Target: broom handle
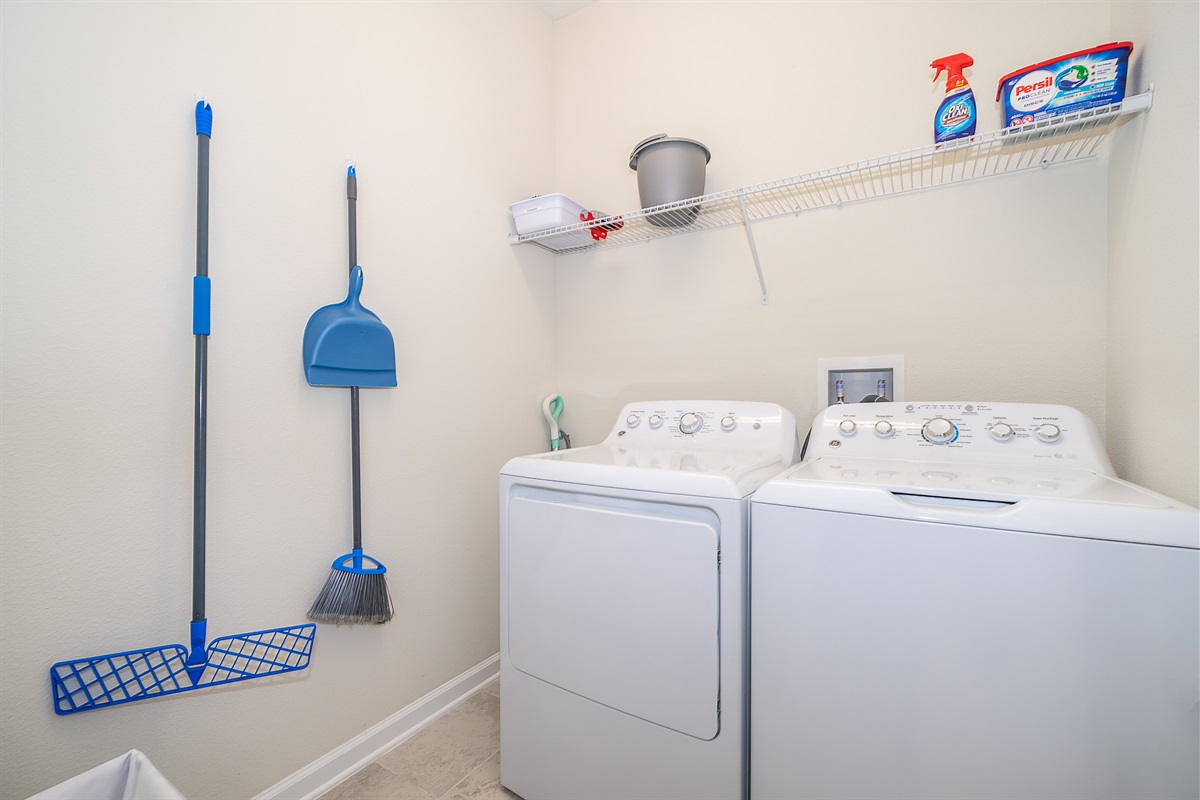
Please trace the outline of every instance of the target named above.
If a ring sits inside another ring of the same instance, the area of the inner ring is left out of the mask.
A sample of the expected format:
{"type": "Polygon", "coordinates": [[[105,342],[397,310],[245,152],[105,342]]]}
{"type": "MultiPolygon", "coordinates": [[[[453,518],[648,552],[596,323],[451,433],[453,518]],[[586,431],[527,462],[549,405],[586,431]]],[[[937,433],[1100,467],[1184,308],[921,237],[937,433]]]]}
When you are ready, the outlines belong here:
{"type": "Polygon", "coordinates": [[[351,397],[352,472],[353,533],[353,544],[355,550],[362,550],[361,490],[360,443],[359,386],[350,387],[351,397]]]}
{"type": "MultiPolygon", "coordinates": [[[[353,385],[350,389],[351,409],[352,483],[353,542],[354,550],[362,550],[361,494],[360,423],[359,387],[353,385]]],[[[356,228],[356,208],[357,190],[355,169],[352,165],[348,170],[347,185],[349,246],[349,271],[357,265],[356,228]]]]}
{"type": "Polygon", "coordinates": [[[209,150],[212,116],[211,107],[201,101],[196,110],[198,152],[196,276],[193,283],[193,332],[195,336],[195,378],[193,496],[193,556],[192,619],[194,623],[203,621],[205,617],[206,509],[206,461],[208,336],[210,331],[210,284],[208,276],[209,190],[209,150]]]}

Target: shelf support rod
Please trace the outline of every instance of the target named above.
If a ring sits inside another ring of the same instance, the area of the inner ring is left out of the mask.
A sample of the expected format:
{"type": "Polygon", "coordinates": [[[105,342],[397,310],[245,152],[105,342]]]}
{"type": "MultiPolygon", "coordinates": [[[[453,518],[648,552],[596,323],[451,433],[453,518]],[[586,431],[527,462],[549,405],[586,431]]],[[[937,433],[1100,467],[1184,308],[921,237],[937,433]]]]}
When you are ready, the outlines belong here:
{"type": "Polygon", "coordinates": [[[759,256],[752,230],[744,198],[744,192],[739,191],[738,196],[741,207],[742,214],[742,218],[747,234],[760,286],[761,294],[760,301],[762,305],[768,304],[768,296],[759,256]]]}

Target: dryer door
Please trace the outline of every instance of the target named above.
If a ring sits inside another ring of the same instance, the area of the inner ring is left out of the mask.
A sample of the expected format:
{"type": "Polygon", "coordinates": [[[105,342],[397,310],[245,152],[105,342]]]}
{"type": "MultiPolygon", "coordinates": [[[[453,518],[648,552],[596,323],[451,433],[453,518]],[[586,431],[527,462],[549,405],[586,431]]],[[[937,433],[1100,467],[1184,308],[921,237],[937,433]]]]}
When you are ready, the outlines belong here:
{"type": "Polygon", "coordinates": [[[514,668],[573,693],[650,722],[705,740],[714,738],[719,730],[719,519],[707,508],[519,487],[508,503],[508,648],[514,668]]]}

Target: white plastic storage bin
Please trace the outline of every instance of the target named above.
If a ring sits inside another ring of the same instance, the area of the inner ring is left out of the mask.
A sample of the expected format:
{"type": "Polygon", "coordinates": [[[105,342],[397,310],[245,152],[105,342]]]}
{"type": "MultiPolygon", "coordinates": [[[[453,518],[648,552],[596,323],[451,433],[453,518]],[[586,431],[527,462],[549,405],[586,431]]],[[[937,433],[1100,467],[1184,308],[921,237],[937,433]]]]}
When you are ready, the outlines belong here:
{"type": "Polygon", "coordinates": [[[538,196],[512,204],[510,208],[515,224],[517,234],[528,234],[581,222],[579,215],[585,211],[584,207],[562,194],[556,193],[538,196]]]}

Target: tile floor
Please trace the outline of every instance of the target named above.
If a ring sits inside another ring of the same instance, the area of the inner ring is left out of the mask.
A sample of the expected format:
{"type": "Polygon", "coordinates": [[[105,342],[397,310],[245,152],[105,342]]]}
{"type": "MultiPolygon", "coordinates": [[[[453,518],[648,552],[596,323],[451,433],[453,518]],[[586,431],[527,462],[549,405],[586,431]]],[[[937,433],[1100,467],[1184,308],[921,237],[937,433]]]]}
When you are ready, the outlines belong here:
{"type": "Polygon", "coordinates": [[[521,800],[518,796],[500,786],[499,683],[497,679],[448,713],[396,748],[382,756],[322,796],[320,800],[521,800]]]}

